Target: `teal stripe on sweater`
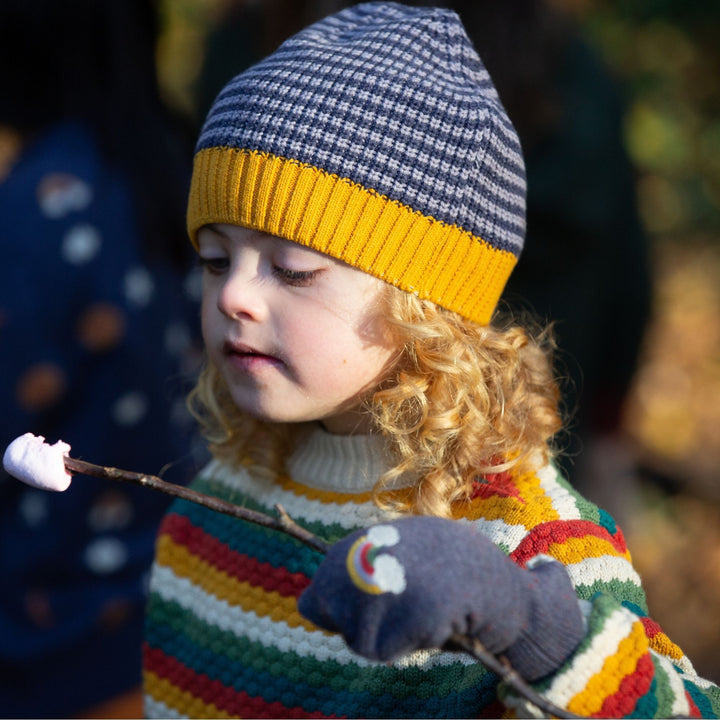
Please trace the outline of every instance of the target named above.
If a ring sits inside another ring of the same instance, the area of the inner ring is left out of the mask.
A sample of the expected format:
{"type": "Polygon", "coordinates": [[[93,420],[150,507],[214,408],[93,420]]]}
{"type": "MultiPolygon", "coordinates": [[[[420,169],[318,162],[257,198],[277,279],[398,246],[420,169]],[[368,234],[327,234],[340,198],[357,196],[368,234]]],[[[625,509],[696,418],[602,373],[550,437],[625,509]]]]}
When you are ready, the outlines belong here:
{"type": "MultiPolygon", "coordinates": [[[[311,657],[304,657],[290,651],[286,652],[237,636],[228,630],[223,630],[192,615],[179,604],[153,594],[149,614],[153,623],[148,628],[147,638],[152,646],[159,648],[170,654],[171,647],[179,636],[184,635],[189,643],[199,648],[222,656],[232,662],[250,666],[259,672],[267,671],[279,662],[289,662],[288,674],[292,679],[308,681],[312,686],[312,680],[342,690],[354,681],[357,666],[341,664],[334,660],[321,661],[311,657]]],[[[405,696],[398,678],[407,686],[418,688],[417,697],[446,696],[455,692],[468,690],[478,683],[478,671],[482,674],[488,673],[478,665],[469,665],[459,662],[452,665],[439,665],[425,669],[412,666],[404,667],[401,671],[389,665],[381,664],[373,667],[373,674],[381,679],[380,686],[393,688],[393,693],[398,699],[405,696]]]]}
{"type": "MultiPolygon", "coordinates": [[[[658,677],[657,673],[651,684],[649,691],[642,697],[638,701],[633,712],[626,717],[636,718],[671,717],[671,698],[666,695],[664,698],[664,711],[658,714],[658,700],[657,691],[662,685],[663,673],[658,677]]],[[[665,690],[670,690],[665,679],[665,690]]]]}
{"type": "Polygon", "coordinates": [[[209,510],[183,500],[176,500],[170,507],[169,512],[185,516],[194,525],[229,547],[233,551],[253,558],[278,568],[285,568],[291,573],[300,573],[312,577],[323,556],[286,534],[209,510]]]}
{"type": "Polygon", "coordinates": [[[496,678],[477,665],[454,664],[436,667],[426,671],[416,668],[397,669],[381,664],[369,668],[340,664],[331,660],[324,662],[252,643],[202,622],[175,604],[152,596],[145,636],[149,645],[162,650],[198,673],[204,673],[239,692],[244,691],[254,697],[261,696],[265,702],[279,702],[288,707],[300,706],[308,712],[370,717],[468,717],[494,699],[496,678]],[[352,688],[361,677],[361,691],[352,688]]]}
{"type": "Polygon", "coordinates": [[[707,689],[703,692],[697,686],[690,682],[683,680],[684,687],[700,711],[701,717],[706,718],[716,718],[720,717],[720,687],[715,686],[707,689]]]}

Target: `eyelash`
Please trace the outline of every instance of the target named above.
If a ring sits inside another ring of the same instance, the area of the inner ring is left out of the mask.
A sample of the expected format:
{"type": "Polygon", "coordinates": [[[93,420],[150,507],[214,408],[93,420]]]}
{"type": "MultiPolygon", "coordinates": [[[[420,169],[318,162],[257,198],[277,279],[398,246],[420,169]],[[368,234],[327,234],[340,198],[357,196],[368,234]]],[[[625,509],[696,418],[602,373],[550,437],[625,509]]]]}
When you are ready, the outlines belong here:
{"type": "MultiPolygon", "coordinates": [[[[320,270],[305,271],[293,270],[275,265],[273,265],[272,270],[273,274],[284,283],[294,287],[302,287],[309,286],[320,270]]],[[[206,269],[211,275],[220,275],[228,269],[230,261],[226,258],[205,258],[199,257],[198,261],[201,268],[206,269]]]]}
{"type": "Polygon", "coordinates": [[[208,258],[198,257],[198,264],[203,270],[207,270],[211,275],[218,275],[228,268],[229,264],[229,260],[226,258],[208,258]]]}
{"type": "Polygon", "coordinates": [[[302,287],[309,286],[320,270],[304,271],[292,270],[273,265],[273,274],[286,284],[296,287],[302,287]]]}

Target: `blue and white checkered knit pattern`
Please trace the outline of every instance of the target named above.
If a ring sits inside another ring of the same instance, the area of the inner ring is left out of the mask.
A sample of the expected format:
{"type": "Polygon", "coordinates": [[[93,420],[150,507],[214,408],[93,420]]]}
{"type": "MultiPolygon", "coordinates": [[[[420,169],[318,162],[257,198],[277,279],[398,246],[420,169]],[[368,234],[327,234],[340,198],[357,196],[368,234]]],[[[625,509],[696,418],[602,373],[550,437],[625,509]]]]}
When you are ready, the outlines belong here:
{"type": "Polygon", "coordinates": [[[498,249],[520,255],[525,229],[525,176],[520,144],[488,75],[455,13],[449,10],[414,7],[385,2],[360,4],[317,22],[286,42],[273,54],[229,83],[218,97],[204,127],[197,148],[226,147],[263,152],[297,161],[349,180],[434,219],[458,227],[498,249]]]}

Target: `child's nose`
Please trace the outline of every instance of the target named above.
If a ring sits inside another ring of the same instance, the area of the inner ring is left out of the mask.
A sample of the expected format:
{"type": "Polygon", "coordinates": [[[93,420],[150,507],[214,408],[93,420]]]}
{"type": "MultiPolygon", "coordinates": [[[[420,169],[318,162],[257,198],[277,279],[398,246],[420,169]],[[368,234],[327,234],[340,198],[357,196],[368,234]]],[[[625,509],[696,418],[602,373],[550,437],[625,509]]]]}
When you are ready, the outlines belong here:
{"type": "Polygon", "coordinates": [[[229,273],[218,294],[217,301],[217,307],[221,313],[232,319],[249,319],[257,321],[263,320],[266,315],[266,306],[262,297],[261,284],[258,277],[246,271],[235,270],[229,273]]]}

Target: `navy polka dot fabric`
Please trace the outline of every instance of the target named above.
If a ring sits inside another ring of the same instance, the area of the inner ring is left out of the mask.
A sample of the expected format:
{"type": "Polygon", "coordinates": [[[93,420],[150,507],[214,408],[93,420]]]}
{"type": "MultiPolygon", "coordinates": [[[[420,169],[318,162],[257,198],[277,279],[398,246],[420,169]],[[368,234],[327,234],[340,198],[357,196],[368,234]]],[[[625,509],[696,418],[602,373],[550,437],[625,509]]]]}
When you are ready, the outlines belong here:
{"type": "MultiPolygon", "coordinates": [[[[185,481],[195,467],[188,449],[192,424],[184,408],[196,332],[196,305],[186,288],[188,278],[144,262],[134,207],[125,180],[102,164],[91,139],[78,125],[63,125],[24,147],[16,157],[0,162],[0,374],[0,444],[3,450],[13,438],[28,431],[71,444],[73,457],[185,481]]],[[[151,563],[157,523],[166,505],[165,496],[93,478],[78,477],[64,494],[47,493],[24,486],[0,471],[0,563],[5,589],[0,595],[0,706],[13,717],[75,711],[76,704],[139,684],[141,628],[147,569],[151,563]]]]}

